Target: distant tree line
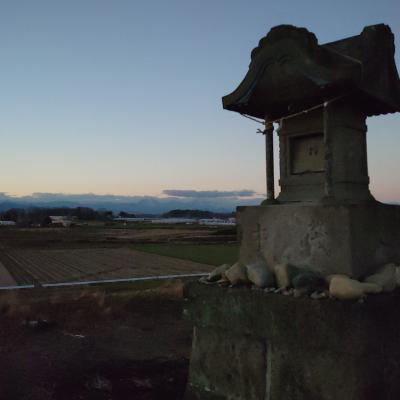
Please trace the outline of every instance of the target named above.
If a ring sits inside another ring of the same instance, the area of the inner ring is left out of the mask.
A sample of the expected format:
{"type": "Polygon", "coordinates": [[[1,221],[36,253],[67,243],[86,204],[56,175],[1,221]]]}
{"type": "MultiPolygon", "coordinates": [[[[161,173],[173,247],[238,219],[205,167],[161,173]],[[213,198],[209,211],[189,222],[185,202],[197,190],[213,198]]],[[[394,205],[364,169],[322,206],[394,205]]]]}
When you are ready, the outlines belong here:
{"type": "MultiPolygon", "coordinates": [[[[36,207],[29,208],[11,208],[5,211],[0,212],[0,220],[7,221],[14,221],[20,226],[25,226],[38,225],[45,226],[51,223],[50,216],[64,216],[76,219],[82,221],[111,221],[114,216],[113,212],[108,210],[97,210],[87,207],[76,207],[74,208],[66,207],[46,208],[36,207]]],[[[201,219],[224,218],[234,217],[236,213],[221,213],[202,210],[188,210],[174,209],[161,215],[165,218],[186,218],[201,219]]],[[[120,211],[118,216],[122,218],[136,218],[136,214],[120,211]]]]}
{"type": "Polygon", "coordinates": [[[121,211],[118,215],[118,217],[123,218],[136,218],[136,215],[134,214],[123,211],[121,211]]]}
{"type": "Polygon", "coordinates": [[[13,208],[0,213],[0,220],[15,221],[19,226],[42,225],[47,225],[51,223],[50,216],[65,216],[85,221],[92,221],[96,220],[105,221],[111,220],[113,217],[112,211],[104,210],[96,210],[86,207],[82,207],[70,208],[66,207],[52,208],[41,208],[34,207],[30,208],[13,208]]]}

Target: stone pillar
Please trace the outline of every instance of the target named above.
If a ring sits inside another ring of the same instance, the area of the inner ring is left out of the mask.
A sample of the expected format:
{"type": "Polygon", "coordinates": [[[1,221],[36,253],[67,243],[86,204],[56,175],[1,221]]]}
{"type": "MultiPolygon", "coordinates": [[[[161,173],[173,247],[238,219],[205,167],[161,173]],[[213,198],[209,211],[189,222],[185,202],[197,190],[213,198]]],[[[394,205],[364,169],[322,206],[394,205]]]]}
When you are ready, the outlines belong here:
{"type": "Polygon", "coordinates": [[[266,180],[267,198],[267,202],[274,202],[275,198],[274,177],[274,159],[273,138],[273,134],[274,130],[273,123],[265,121],[265,129],[263,133],[265,137],[266,159],[266,180]]]}
{"type": "Polygon", "coordinates": [[[333,198],[332,177],[332,165],[333,161],[332,146],[332,142],[331,131],[332,130],[328,129],[329,125],[329,113],[328,109],[330,104],[325,104],[323,111],[323,123],[324,135],[325,157],[325,177],[324,192],[326,201],[333,198]]]}
{"type": "Polygon", "coordinates": [[[325,195],[332,197],[336,200],[356,203],[366,201],[374,200],[369,190],[369,181],[367,161],[366,136],[367,130],[366,119],[366,115],[355,107],[344,101],[337,101],[328,104],[324,109],[325,162],[325,195]]]}

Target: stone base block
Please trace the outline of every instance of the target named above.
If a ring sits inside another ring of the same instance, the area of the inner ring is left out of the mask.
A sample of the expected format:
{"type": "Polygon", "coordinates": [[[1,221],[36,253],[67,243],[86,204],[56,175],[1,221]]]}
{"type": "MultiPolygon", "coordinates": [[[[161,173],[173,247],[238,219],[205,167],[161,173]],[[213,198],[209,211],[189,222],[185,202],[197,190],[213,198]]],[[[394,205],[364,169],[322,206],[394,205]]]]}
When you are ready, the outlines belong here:
{"type": "Polygon", "coordinates": [[[187,301],[185,313],[195,326],[188,383],[185,400],[387,400],[400,399],[400,292],[368,298],[365,303],[345,303],[332,300],[314,300],[303,298],[298,299],[246,288],[224,288],[191,283],[186,286],[185,293],[187,301]]]}
{"type": "Polygon", "coordinates": [[[387,262],[400,262],[400,206],[389,205],[373,202],[369,204],[346,205],[294,204],[242,207],[238,207],[238,220],[241,245],[240,252],[240,260],[245,263],[251,262],[258,253],[263,254],[269,266],[279,263],[291,263],[300,267],[307,267],[325,274],[342,273],[358,279],[374,271],[387,262]]]}

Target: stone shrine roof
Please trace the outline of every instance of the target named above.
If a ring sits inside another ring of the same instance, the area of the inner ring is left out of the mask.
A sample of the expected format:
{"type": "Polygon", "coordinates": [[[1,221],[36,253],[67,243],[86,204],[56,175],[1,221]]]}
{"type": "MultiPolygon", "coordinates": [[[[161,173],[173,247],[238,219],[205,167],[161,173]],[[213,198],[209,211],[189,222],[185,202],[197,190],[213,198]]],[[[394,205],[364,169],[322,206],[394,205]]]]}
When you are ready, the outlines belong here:
{"type": "Polygon", "coordinates": [[[365,27],[359,35],[319,46],[316,36],[304,28],[300,28],[289,25],[282,25],[272,28],[268,34],[260,40],[259,45],[251,52],[251,62],[246,76],[235,91],[223,97],[223,108],[229,110],[264,119],[267,114],[269,119],[275,120],[317,105],[340,96],[346,96],[368,116],[391,113],[400,111],[400,82],[394,59],[394,36],[388,25],[381,24],[365,27]]]}

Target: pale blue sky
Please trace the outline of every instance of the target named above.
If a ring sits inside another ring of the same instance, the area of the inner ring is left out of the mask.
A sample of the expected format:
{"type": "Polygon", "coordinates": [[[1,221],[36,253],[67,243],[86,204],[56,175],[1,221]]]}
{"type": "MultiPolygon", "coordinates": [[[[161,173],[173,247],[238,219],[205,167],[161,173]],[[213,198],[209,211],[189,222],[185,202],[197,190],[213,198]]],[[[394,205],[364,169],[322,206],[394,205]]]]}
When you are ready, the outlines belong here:
{"type": "MultiPolygon", "coordinates": [[[[263,137],[255,133],[258,125],[221,108],[221,97],[235,89],[246,73],[251,50],[272,26],[285,23],[306,27],[315,33],[322,43],[361,33],[364,26],[383,22],[390,25],[396,36],[396,45],[400,48],[400,2],[396,0],[339,0],[333,1],[263,0],[148,0],[144,1],[102,0],[12,0],[0,0],[0,75],[1,191],[19,195],[40,192],[87,193],[133,195],[157,195],[167,189],[226,190],[250,189],[265,192],[264,155],[263,137]]],[[[400,201],[400,115],[392,115],[369,119],[368,141],[371,187],[377,198],[387,201],[400,201]]]]}

